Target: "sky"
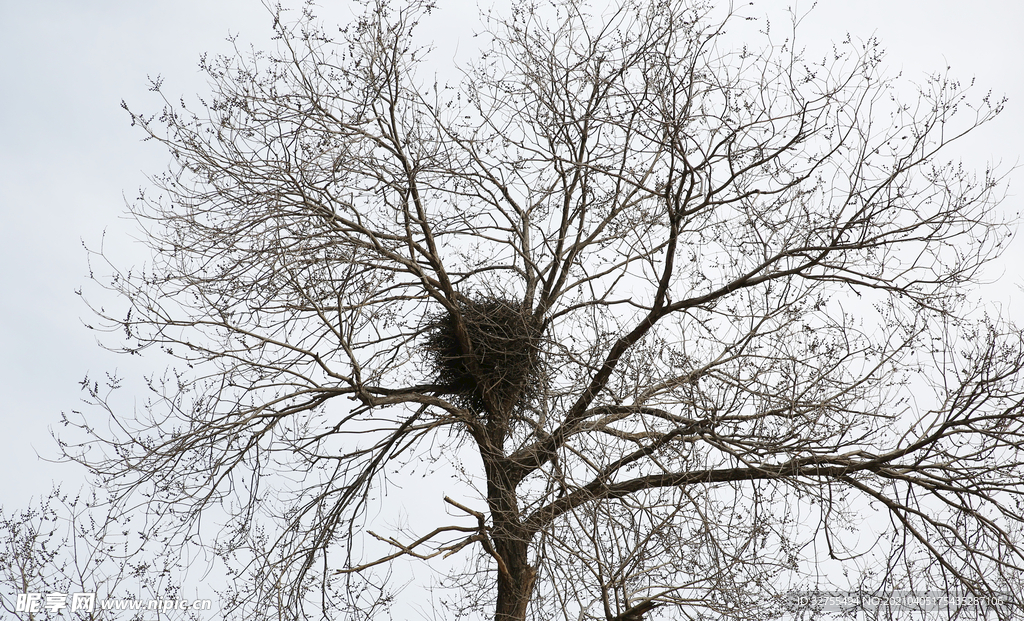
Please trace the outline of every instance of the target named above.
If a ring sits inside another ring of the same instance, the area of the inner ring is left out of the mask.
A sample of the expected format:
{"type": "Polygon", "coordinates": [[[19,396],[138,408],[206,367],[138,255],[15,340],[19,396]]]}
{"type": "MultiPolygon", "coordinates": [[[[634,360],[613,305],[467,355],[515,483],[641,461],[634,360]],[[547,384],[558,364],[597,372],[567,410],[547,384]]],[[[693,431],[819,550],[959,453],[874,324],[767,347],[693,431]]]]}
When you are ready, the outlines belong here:
{"type": "MultiPolygon", "coordinates": [[[[192,99],[208,89],[196,65],[202,52],[228,52],[227,35],[238,34],[239,41],[267,48],[272,18],[259,0],[0,0],[0,399],[0,504],[9,512],[48,492],[53,480],[72,490],[85,483],[82,472],[72,465],[50,462],[58,454],[50,433],[58,427],[61,413],[81,408],[80,380],[116,370],[134,378],[163,369],[147,367],[147,359],[128,359],[103,350],[83,324],[90,321],[90,311],[76,291],[88,284],[89,264],[84,245],[97,250],[102,244],[124,267],[146,262],[149,253],[136,239],[136,226],[124,218],[125,202],[168,164],[168,156],[131,126],[121,100],[140,110],[157,112],[160,100],[147,90],[150,78],[163,75],[166,93],[192,99]]],[[[1024,37],[1024,3],[1001,0],[860,0],[822,0],[803,26],[809,43],[843,39],[847,30],[861,39],[876,34],[888,52],[888,72],[920,82],[927,71],[948,71],[965,82],[975,79],[977,92],[991,91],[1010,98],[1005,115],[963,143],[957,153],[976,169],[995,161],[1007,169],[1024,160],[1024,37]]],[[[988,272],[990,298],[1000,302],[1006,315],[1024,324],[1024,240],[1015,240],[1003,261],[988,272]]],[[[443,46],[441,58],[453,53],[461,38],[444,30],[443,24],[470,23],[476,10],[474,2],[439,2],[439,17],[432,24],[443,46]]],[[[1006,212],[1021,212],[1023,171],[1011,176],[1006,212]]],[[[744,9],[749,14],[779,11],[786,2],[769,0],[744,9]]],[[[347,3],[323,1],[327,14],[345,16],[347,3]]]]}

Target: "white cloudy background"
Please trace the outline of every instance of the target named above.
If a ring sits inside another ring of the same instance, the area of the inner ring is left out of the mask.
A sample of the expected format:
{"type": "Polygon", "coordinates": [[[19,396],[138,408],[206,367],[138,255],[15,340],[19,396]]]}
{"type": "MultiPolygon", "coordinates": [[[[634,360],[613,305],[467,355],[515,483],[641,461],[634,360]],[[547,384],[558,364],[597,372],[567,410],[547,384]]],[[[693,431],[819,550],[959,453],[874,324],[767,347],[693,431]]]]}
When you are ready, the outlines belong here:
{"type": "MultiPolygon", "coordinates": [[[[49,431],[57,428],[61,412],[80,408],[78,383],[87,373],[96,377],[114,369],[136,377],[148,370],[147,359],[126,360],[97,347],[95,336],[83,327],[91,313],[75,291],[89,283],[85,244],[98,249],[102,240],[122,265],[141,264],[149,257],[142,245],[132,240],[134,225],[122,218],[125,199],[147,184],[145,174],[159,172],[169,160],[156,144],[144,142],[119,105],[123,99],[138,111],[159,111],[159,99],[147,90],[148,78],[163,75],[165,94],[193,99],[207,89],[196,63],[201,53],[229,51],[225,36],[237,33],[241,45],[269,46],[270,16],[259,0],[0,0],[0,504],[9,512],[46,493],[54,479],[73,489],[83,484],[83,474],[73,466],[45,462],[58,454],[49,431]]],[[[813,48],[851,33],[856,37],[878,36],[888,51],[888,70],[921,82],[926,72],[946,70],[963,81],[975,79],[978,96],[988,90],[1011,98],[1004,116],[963,142],[958,153],[975,169],[999,161],[1005,170],[1024,160],[1024,3],[1008,0],[822,0],[804,25],[805,43],[813,48]]],[[[1016,240],[1001,263],[990,270],[989,298],[1000,300],[1004,314],[1024,324],[1024,240],[1016,240]]],[[[449,64],[453,49],[470,49],[470,32],[451,25],[472,23],[476,2],[439,0],[440,10],[430,24],[445,47],[436,62],[449,64]]],[[[781,27],[785,0],[760,0],[742,10],[751,15],[770,13],[781,27]]],[[[1020,212],[1023,170],[1012,180],[1004,207],[1010,213],[1020,212]]],[[[350,15],[348,3],[323,0],[325,14],[350,15]]],[[[120,401],[131,408],[133,394],[120,401]]]]}

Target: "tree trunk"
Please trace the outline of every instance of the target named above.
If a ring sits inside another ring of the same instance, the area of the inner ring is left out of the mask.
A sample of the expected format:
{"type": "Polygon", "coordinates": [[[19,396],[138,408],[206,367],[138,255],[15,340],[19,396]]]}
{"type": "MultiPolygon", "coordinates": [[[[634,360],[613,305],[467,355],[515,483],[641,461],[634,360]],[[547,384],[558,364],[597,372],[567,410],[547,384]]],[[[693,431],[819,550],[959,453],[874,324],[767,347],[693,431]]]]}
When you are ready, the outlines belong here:
{"type": "Polygon", "coordinates": [[[493,461],[487,460],[485,464],[488,480],[488,501],[492,519],[492,530],[491,535],[498,562],[497,597],[495,621],[524,621],[536,578],[536,571],[528,563],[529,536],[520,521],[516,488],[518,482],[511,479],[507,463],[502,457],[493,461]]]}
{"type": "Polygon", "coordinates": [[[504,561],[506,572],[499,571],[497,586],[497,601],[495,615],[495,621],[524,621],[534,585],[536,574],[534,568],[530,567],[527,561],[528,542],[521,540],[511,540],[505,541],[495,540],[495,549],[504,561]]]}

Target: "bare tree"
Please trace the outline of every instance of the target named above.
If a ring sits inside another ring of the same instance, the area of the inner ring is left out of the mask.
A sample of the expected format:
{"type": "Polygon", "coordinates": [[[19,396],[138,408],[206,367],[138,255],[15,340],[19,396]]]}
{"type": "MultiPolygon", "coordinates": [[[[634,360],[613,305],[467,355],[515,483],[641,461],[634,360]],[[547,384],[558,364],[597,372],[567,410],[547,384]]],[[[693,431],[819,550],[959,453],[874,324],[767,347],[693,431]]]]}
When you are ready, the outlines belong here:
{"type": "Polygon", "coordinates": [[[102,511],[108,505],[95,490],[71,496],[56,488],[26,508],[9,514],[0,506],[0,608],[10,620],[33,621],[70,618],[75,621],[96,621],[158,619],[195,621],[201,617],[197,612],[164,608],[163,603],[171,600],[184,601],[172,553],[146,559],[153,551],[142,546],[136,530],[144,518],[135,520],[102,511]],[[162,608],[148,609],[152,600],[158,600],[162,608]],[[76,600],[77,595],[92,596],[82,601],[76,600]]]}
{"type": "Polygon", "coordinates": [[[128,305],[97,326],[125,333],[124,352],[160,349],[182,364],[153,386],[147,407],[123,413],[91,383],[92,401],[110,412],[110,425],[71,420],[94,435],[82,444],[106,455],[68,449],[116,490],[150,494],[150,507],[190,534],[203,516],[228,511],[232,527],[216,544],[225,558],[249,558],[234,601],[252,616],[335,616],[391,601],[377,574],[406,559],[434,567],[459,594],[452,615],[481,610],[496,619],[770,616],[782,610],[779,595],[821,566],[852,568],[881,588],[936,588],[991,595],[1024,568],[1021,522],[1024,347],[1019,330],[980,311],[972,285],[1011,233],[997,210],[1001,184],[992,171],[978,176],[942,159],[948,145],[995,117],[1003,104],[939,74],[905,98],[907,86],[882,76],[877,42],[843,41],[818,60],[803,56],[792,35],[732,46],[726,34],[748,22],[700,2],[626,2],[609,11],[577,2],[517,3],[506,17],[486,21],[485,51],[456,85],[436,81],[413,29],[432,6],[414,0],[400,9],[379,1],[350,26],[330,36],[307,10],[297,23],[275,16],[276,52],[203,59],[213,93],[196,108],[172,101],[155,117],[131,112],[132,122],[170,151],[175,163],[131,207],[153,252],[153,264],[103,281],[128,305]],[[417,459],[437,460],[462,479],[461,492],[434,499],[452,517],[446,522],[413,521],[408,530],[366,530],[389,483],[414,468],[417,459]]]}

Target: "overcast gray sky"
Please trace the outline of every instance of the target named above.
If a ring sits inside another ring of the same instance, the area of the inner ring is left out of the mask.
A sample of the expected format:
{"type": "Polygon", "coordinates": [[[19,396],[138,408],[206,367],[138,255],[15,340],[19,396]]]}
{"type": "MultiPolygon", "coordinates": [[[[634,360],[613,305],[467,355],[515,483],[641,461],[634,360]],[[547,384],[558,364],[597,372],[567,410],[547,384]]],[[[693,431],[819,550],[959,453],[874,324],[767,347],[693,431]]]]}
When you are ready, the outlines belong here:
{"type": "MultiPolygon", "coordinates": [[[[53,478],[77,488],[83,477],[74,468],[46,463],[36,457],[57,454],[48,430],[57,426],[61,412],[81,407],[78,383],[87,372],[94,377],[115,369],[136,377],[148,369],[146,359],[126,360],[102,350],[82,324],[90,313],[74,290],[87,284],[88,267],[82,243],[98,248],[106,232],[106,244],[123,265],[142,264],[149,255],[130,237],[134,226],[122,218],[125,199],[147,184],[145,174],[159,172],[169,161],[156,145],[144,142],[119,106],[122,98],[139,110],[158,111],[159,103],[147,89],[147,76],[163,75],[166,93],[191,98],[207,88],[196,66],[201,52],[226,51],[228,33],[239,33],[241,41],[267,46],[270,17],[257,0],[0,0],[0,354],[0,504],[10,511],[47,492],[53,478]]],[[[860,0],[822,0],[803,34],[820,42],[844,37],[846,30],[861,38],[876,34],[887,48],[889,72],[920,80],[926,71],[946,68],[965,81],[976,78],[978,91],[990,90],[1011,97],[1005,116],[964,143],[960,152],[973,166],[1000,160],[1005,168],[1024,158],[1024,37],[1024,3],[1007,0],[860,0]]],[[[1024,247],[1017,240],[1001,267],[988,274],[1001,277],[992,294],[1008,301],[1023,281],[1024,247]]],[[[439,24],[465,20],[476,10],[473,2],[440,2],[439,24]]],[[[778,11],[786,2],[770,0],[745,9],[750,14],[778,11]]],[[[1020,173],[1005,206],[1011,213],[1020,211],[1020,173]]],[[[1006,312],[1024,324],[1021,306],[1010,306],[1006,312]]],[[[343,14],[346,4],[324,2],[334,14],[343,14]]],[[[131,406],[131,394],[121,400],[131,406]]]]}

